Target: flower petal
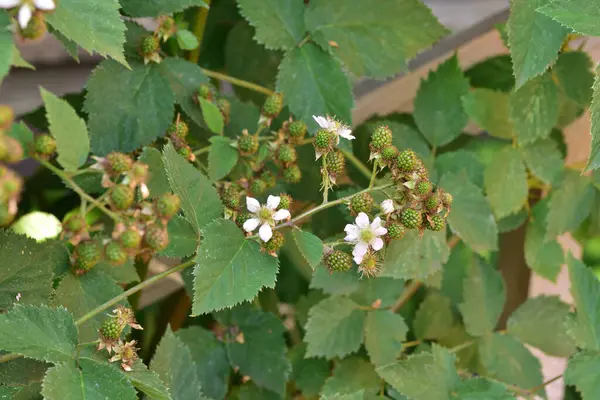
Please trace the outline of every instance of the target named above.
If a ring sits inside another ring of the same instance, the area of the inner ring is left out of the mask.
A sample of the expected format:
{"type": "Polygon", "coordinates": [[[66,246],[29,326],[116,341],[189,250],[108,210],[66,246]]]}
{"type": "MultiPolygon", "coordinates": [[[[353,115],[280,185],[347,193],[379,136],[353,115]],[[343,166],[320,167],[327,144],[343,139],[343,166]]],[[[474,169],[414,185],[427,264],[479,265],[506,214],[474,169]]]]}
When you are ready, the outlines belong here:
{"type": "Polygon", "coordinates": [[[370,242],[371,246],[375,251],[381,250],[380,249],[383,247],[384,243],[382,239],[378,237],[374,239],[370,242]]]}
{"type": "Polygon", "coordinates": [[[34,4],[37,9],[47,11],[55,9],[55,4],[54,0],[34,0],[34,4]]]}
{"type": "Polygon", "coordinates": [[[261,207],[259,201],[254,198],[247,196],[246,199],[247,210],[253,213],[257,213],[260,208],[261,207]]]}
{"type": "Polygon", "coordinates": [[[0,8],[6,8],[6,9],[15,7],[20,4],[21,0],[0,0],[0,8]]]}
{"type": "Polygon", "coordinates": [[[374,230],[379,227],[381,226],[381,221],[380,217],[375,217],[373,221],[370,226],[374,230]]]}
{"type": "Polygon", "coordinates": [[[32,16],[32,12],[31,8],[27,5],[24,5],[20,7],[18,14],[18,21],[21,28],[24,29],[27,27],[32,16]]]}
{"type": "Polygon", "coordinates": [[[279,196],[275,196],[269,195],[267,199],[266,207],[271,210],[275,210],[278,206],[280,202],[280,198],[279,196]]]}
{"type": "Polygon", "coordinates": [[[338,135],[348,140],[352,140],[356,137],[351,134],[353,132],[349,129],[341,129],[338,131],[338,135]]]}
{"type": "Polygon", "coordinates": [[[260,222],[260,220],[256,218],[251,218],[246,221],[245,221],[243,225],[243,229],[247,232],[251,232],[255,230],[258,226],[260,222]]]}
{"type": "Polygon", "coordinates": [[[356,218],[355,223],[356,221],[356,225],[360,228],[365,228],[369,226],[369,217],[364,212],[360,212],[356,218]]]}
{"type": "Polygon", "coordinates": [[[313,118],[316,122],[321,128],[326,129],[329,125],[328,121],[323,117],[321,116],[314,116],[313,114],[313,118]]]}
{"type": "Polygon", "coordinates": [[[352,252],[353,256],[363,256],[367,253],[369,246],[366,242],[362,241],[359,241],[355,246],[352,252]]]}
{"type": "Polygon", "coordinates": [[[259,229],[259,236],[263,242],[267,242],[272,238],[273,234],[271,226],[267,224],[263,224],[259,229]]]}
{"type": "Polygon", "coordinates": [[[287,210],[285,210],[281,209],[283,210],[279,210],[274,213],[273,218],[276,221],[284,220],[290,218],[291,216],[290,212],[287,210]]]}
{"type": "Polygon", "coordinates": [[[360,231],[358,227],[355,225],[351,224],[347,224],[344,229],[347,234],[347,236],[343,239],[346,241],[353,242],[357,240],[358,240],[360,231]]]}
{"type": "Polygon", "coordinates": [[[391,213],[394,211],[394,207],[393,200],[391,199],[385,199],[381,204],[381,208],[384,214],[386,214],[386,215],[391,213]]]}
{"type": "Polygon", "coordinates": [[[381,236],[386,234],[387,233],[387,229],[383,227],[380,226],[373,230],[376,236],[381,236]]]}

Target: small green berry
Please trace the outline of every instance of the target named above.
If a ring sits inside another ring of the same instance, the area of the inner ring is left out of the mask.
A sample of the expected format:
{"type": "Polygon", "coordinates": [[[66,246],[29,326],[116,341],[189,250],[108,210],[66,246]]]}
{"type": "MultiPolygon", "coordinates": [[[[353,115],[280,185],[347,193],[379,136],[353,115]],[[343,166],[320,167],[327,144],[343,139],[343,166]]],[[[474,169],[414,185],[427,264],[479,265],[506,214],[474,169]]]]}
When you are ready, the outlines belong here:
{"type": "Polygon", "coordinates": [[[0,193],[2,193],[3,197],[9,198],[20,192],[22,188],[23,183],[23,179],[13,173],[5,178],[1,182],[2,184],[0,193]]]}
{"type": "Polygon", "coordinates": [[[98,242],[92,240],[88,240],[79,243],[75,249],[75,256],[76,263],[75,265],[77,269],[86,270],[86,271],[92,269],[100,260],[102,256],[102,250],[98,242]]]}
{"type": "Polygon", "coordinates": [[[314,145],[318,152],[325,153],[331,149],[332,144],[335,134],[327,130],[321,129],[316,132],[314,141],[314,145]]]}
{"type": "Polygon", "coordinates": [[[374,201],[373,197],[368,193],[360,193],[352,197],[350,201],[350,208],[353,214],[358,214],[361,212],[368,213],[371,211],[374,201]]]}
{"type": "Polygon", "coordinates": [[[4,142],[4,146],[2,146],[6,148],[6,154],[3,160],[7,163],[15,163],[23,159],[24,152],[22,147],[19,141],[9,136],[2,136],[0,139],[4,142]]]}
{"type": "Polygon", "coordinates": [[[238,214],[236,218],[236,224],[241,228],[243,225],[247,220],[255,217],[254,214],[247,212],[242,212],[238,214]]]}
{"type": "Polygon", "coordinates": [[[414,189],[417,194],[421,196],[426,195],[430,193],[432,189],[432,185],[430,181],[426,180],[421,180],[415,185],[415,189],[414,189]]]}
{"type": "Polygon", "coordinates": [[[279,147],[277,155],[278,160],[282,162],[283,163],[292,163],[296,161],[297,159],[297,154],[295,149],[293,146],[284,144],[279,147]]]}
{"type": "Polygon", "coordinates": [[[277,183],[275,174],[269,170],[265,170],[260,176],[260,179],[264,181],[266,183],[267,187],[274,187],[277,183]]]}
{"type": "Polygon", "coordinates": [[[424,204],[425,209],[429,211],[431,211],[436,210],[438,206],[440,201],[438,195],[434,194],[425,199],[424,204]]]}
{"type": "Polygon", "coordinates": [[[142,39],[140,48],[143,55],[147,56],[156,53],[159,48],[159,39],[154,36],[147,36],[142,39]]]}
{"type": "Polygon", "coordinates": [[[231,185],[225,188],[224,187],[221,197],[223,202],[225,206],[231,209],[237,209],[240,205],[240,191],[238,185],[231,185]]]}
{"type": "Polygon", "coordinates": [[[275,93],[266,99],[262,109],[262,114],[270,118],[275,118],[281,112],[283,105],[283,95],[279,93],[275,93]]]}
{"type": "Polygon", "coordinates": [[[56,143],[55,139],[51,136],[47,134],[43,134],[38,136],[35,140],[34,144],[35,152],[41,155],[46,156],[51,156],[55,152],[56,148],[56,143]]]}
{"type": "Polygon", "coordinates": [[[397,239],[401,238],[404,234],[405,230],[404,226],[398,223],[393,222],[389,224],[386,227],[388,231],[387,234],[390,239],[397,239]]]}
{"type": "Polygon", "coordinates": [[[181,205],[181,201],[179,196],[175,194],[164,194],[157,199],[156,207],[158,215],[165,218],[170,218],[178,213],[181,205]]]}
{"type": "Polygon", "coordinates": [[[113,188],[110,194],[110,198],[113,205],[116,209],[120,210],[124,210],[129,208],[133,204],[135,197],[135,193],[133,189],[127,185],[123,184],[119,184],[113,188]]]}
{"type": "Polygon", "coordinates": [[[10,128],[14,120],[14,113],[13,109],[9,106],[5,105],[0,105],[0,130],[5,130],[10,128]]]}
{"type": "Polygon", "coordinates": [[[190,147],[191,146],[186,145],[184,146],[179,148],[177,151],[181,156],[187,160],[191,160],[193,157],[193,153],[190,147]]]}
{"type": "Polygon", "coordinates": [[[184,121],[183,120],[179,120],[172,123],[167,130],[167,134],[173,136],[183,139],[187,136],[189,132],[189,128],[188,124],[184,121]]]}
{"type": "Polygon", "coordinates": [[[442,216],[438,215],[434,215],[430,217],[430,220],[431,221],[427,220],[426,227],[431,230],[434,231],[440,231],[444,229],[445,227],[445,220],[442,216]]]}
{"type": "Polygon", "coordinates": [[[100,328],[100,333],[104,338],[109,339],[115,340],[119,339],[122,332],[122,327],[116,318],[112,318],[105,320],[102,324],[100,328]]]}
{"type": "Polygon", "coordinates": [[[213,95],[213,91],[212,87],[208,84],[200,84],[199,88],[197,93],[198,97],[205,99],[209,101],[212,101],[213,95]]]}
{"type": "Polygon", "coordinates": [[[259,179],[254,179],[256,180],[253,180],[250,186],[250,190],[254,195],[258,195],[263,193],[267,189],[267,185],[263,180],[259,179]]]}
{"type": "Polygon", "coordinates": [[[168,16],[164,16],[159,19],[159,21],[161,20],[158,30],[158,35],[165,41],[174,34],[176,30],[176,26],[175,22],[173,18],[168,16]]]}
{"type": "Polygon", "coordinates": [[[26,27],[20,30],[19,32],[22,38],[31,40],[35,40],[41,38],[47,31],[47,27],[43,13],[35,12],[26,27]]]}
{"type": "Polygon", "coordinates": [[[106,159],[108,167],[110,173],[117,175],[130,171],[133,165],[133,161],[130,156],[123,153],[117,152],[112,152],[107,155],[106,159]]]}
{"type": "Polygon", "coordinates": [[[377,258],[371,254],[367,254],[363,259],[358,268],[358,272],[362,275],[361,276],[369,278],[377,276],[379,272],[379,267],[377,258]]]}
{"type": "Polygon", "coordinates": [[[122,244],[116,241],[111,241],[106,244],[104,252],[106,260],[110,263],[114,265],[122,265],[127,261],[128,255],[125,249],[122,244]]]}
{"type": "Polygon", "coordinates": [[[72,232],[78,232],[83,231],[87,229],[87,223],[85,219],[79,215],[73,215],[69,217],[62,223],[67,231],[72,232]]]}
{"type": "Polygon", "coordinates": [[[290,166],[289,166],[283,170],[283,176],[284,180],[288,183],[297,183],[301,181],[302,175],[300,168],[296,165],[295,164],[290,166]]]}
{"type": "Polygon", "coordinates": [[[417,163],[417,156],[413,151],[409,149],[410,150],[405,150],[400,153],[397,158],[397,165],[399,169],[403,172],[413,172],[417,163]]]}
{"type": "Polygon", "coordinates": [[[403,210],[400,216],[400,221],[406,228],[411,229],[415,229],[419,227],[421,222],[421,217],[420,213],[416,210],[408,208],[408,209],[403,210]]]}
{"type": "Polygon", "coordinates": [[[155,251],[161,251],[167,248],[169,243],[169,239],[167,231],[162,227],[158,225],[154,224],[147,227],[144,239],[145,244],[151,249],[155,251]]]}
{"type": "Polygon", "coordinates": [[[423,180],[429,180],[427,168],[425,167],[420,159],[417,159],[417,161],[415,165],[415,169],[414,169],[418,177],[423,180]]]}
{"type": "Polygon", "coordinates": [[[445,207],[449,207],[451,206],[453,201],[453,197],[450,193],[444,192],[442,196],[442,202],[445,207]]]}
{"type": "Polygon", "coordinates": [[[131,175],[133,179],[137,182],[145,182],[148,176],[148,172],[149,166],[146,164],[139,162],[134,162],[131,168],[131,175]]]}
{"type": "Polygon", "coordinates": [[[344,169],[345,165],[345,158],[342,152],[338,150],[334,150],[334,151],[327,153],[325,157],[326,159],[327,169],[330,173],[337,174],[341,173],[344,169]]]}
{"type": "Polygon", "coordinates": [[[142,236],[138,230],[131,228],[121,234],[120,240],[123,245],[124,249],[138,249],[141,244],[142,240],[142,236]]]}
{"type": "Polygon", "coordinates": [[[274,253],[280,249],[283,245],[285,241],[284,236],[281,232],[277,231],[273,231],[273,234],[271,238],[268,242],[264,243],[264,248],[270,253],[274,253]]]}
{"type": "Polygon", "coordinates": [[[304,138],[307,132],[307,128],[306,124],[302,121],[297,120],[299,121],[293,121],[293,122],[289,124],[288,129],[289,134],[291,138],[292,138],[296,141],[300,140],[304,138]]]}
{"type": "Polygon", "coordinates": [[[280,200],[279,207],[277,208],[281,209],[290,210],[293,200],[291,196],[287,194],[283,193],[281,194],[280,195],[280,200]]]}
{"type": "Polygon", "coordinates": [[[385,145],[381,150],[381,156],[384,160],[388,161],[392,160],[398,156],[398,150],[395,146],[391,145],[385,145]]]}
{"type": "Polygon", "coordinates": [[[371,140],[371,144],[373,149],[379,150],[383,148],[384,146],[391,145],[392,141],[392,133],[391,129],[387,126],[380,126],[375,129],[372,135],[371,140]]]}
{"type": "Polygon", "coordinates": [[[226,125],[229,123],[230,119],[231,109],[231,105],[229,101],[226,99],[222,98],[217,100],[216,104],[223,117],[224,123],[226,125]]]}
{"type": "Polygon", "coordinates": [[[339,250],[335,250],[326,256],[324,262],[327,267],[330,271],[338,271],[343,272],[349,270],[352,266],[352,259],[351,255],[345,252],[339,250]]]}
{"type": "Polygon", "coordinates": [[[241,154],[246,155],[250,155],[256,153],[259,147],[258,138],[254,136],[250,135],[244,135],[238,138],[238,147],[241,154]]]}

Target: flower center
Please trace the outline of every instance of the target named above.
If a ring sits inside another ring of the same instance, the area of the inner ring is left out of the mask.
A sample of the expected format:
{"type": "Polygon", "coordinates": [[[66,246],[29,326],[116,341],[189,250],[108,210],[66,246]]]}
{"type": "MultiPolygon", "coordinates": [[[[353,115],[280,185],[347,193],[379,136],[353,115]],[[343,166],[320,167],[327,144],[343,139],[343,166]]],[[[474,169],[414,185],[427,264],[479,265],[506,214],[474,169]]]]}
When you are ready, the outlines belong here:
{"type": "Polygon", "coordinates": [[[257,214],[259,219],[263,222],[269,221],[272,217],[273,213],[272,210],[269,209],[265,207],[264,207],[260,209],[257,214]]]}
{"type": "Polygon", "coordinates": [[[370,243],[374,238],[375,240],[375,235],[373,231],[370,229],[365,229],[360,232],[360,237],[361,241],[363,241],[367,243],[370,243]]]}

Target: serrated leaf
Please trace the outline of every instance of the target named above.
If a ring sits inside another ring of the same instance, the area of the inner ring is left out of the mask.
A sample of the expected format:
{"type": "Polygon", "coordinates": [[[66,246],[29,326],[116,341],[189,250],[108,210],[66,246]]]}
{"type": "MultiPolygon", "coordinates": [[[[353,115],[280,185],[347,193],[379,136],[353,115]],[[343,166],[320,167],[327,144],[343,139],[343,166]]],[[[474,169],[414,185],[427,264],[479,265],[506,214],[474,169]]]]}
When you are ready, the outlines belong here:
{"type": "Polygon", "coordinates": [[[20,51],[19,50],[16,46],[13,46],[13,51],[12,56],[11,63],[13,67],[30,69],[35,71],[35,67],[24,59],[21,55],[20,51]]]}
{"type": "Polygon", "coordinates": [[[209,176],[211,180],[215,181],[226,177],[237,163],[239,156],[238,150],[231,145],[231,140],[227,138],[219,136],[214,136],[210,138],[211,145],[208,156],[208,160],[209,176]]]}
{"type": "Polygon", "coordinates": [[[197,7],[210,8],[204,0],[124,0],[120,0],[124,12],[131,17],[155,17],[163,15],[167,15],[179,12],[191,7],[197,7]]]}
{"type": "Polygon", "coordinates": [[[508,23],[509,41],[517,89],[530,79],[545,72],[549,66],[555,62],[568,31],[565,27],[543,14],[536,12],[537,8],[545,4],[549,0],[513,0],[511,4],[511,11],[508,23]]]}
{"type": "Polygon", "coordinates": [[[4,399],[8,400],[10,399],[14,399],[13,395],[14,396],[22,390],[22,387],[18,386],[2,386],[4,385],[0,386],[0,399],[4,399]]]}
{"type": "Polygon", "coordinates": [[[220,216],[222,211],[222,205],[216,190],[208,179],[198,170],[180,155],[177,152],[170,142],[164,147],[163,154],[163,161],[170,184],[173,192],[179,196],[181,200],[181,207],[184,214],[198,232],[202,230],[206,225],[220,216]]]}
{"type": "Polygon", "coordinates": [[[529,170],[538,178],[543,182],[547,184],[552,184],[559,178],[564,164],[560,151],[556,142],[551,138],[539,140],[521,148],[523,158],[529,170]]]}
{"type": "Polygon", "coordinates": [[[12,55],[16,48],[13,41],[13,33],[9,30],[11,26],[11,21],[7,13],[1,11],[0,16],[0,83],[9,72],[12,62],[12,55]]]}
{"type": "Polygon", "coordinates": [[[426,80],[422,80],[414,102],[414,118],[419,129],[433,147],[443,146],[458,137],[468,121],[468,117],[462,105],[461,98],[469,92],[469,81],[465,78],[459,65],[457,56],[453,56],[438,67],[436,71],[430,72],[426,80]]]}
{"type": "Polygon", "coordinates": [[[567,357],[573,354],[576,350],[575,344],[568,334],[566,328],[566,322],[570,313],[570,309],[569,305],[561,302],[559,298],[554,296],[540,296],[538,297],[529,299],[515,310],[508,320],[507,325],[508,332],[521,341],[538,348],[548,354],[559,357],[567,357]]]}
{"type": "Polygon", "coordinates": [[[442,284],[440,289],[442,294],[450,298],[454,306],[458,306],[463,300],[463,283],[468,271],[472,264],[478,260],[474,252],[466,246],[464,242],[459,242],[456,246],[452,248],[451,253],[447,262],[444,266],[443,271],[442,284]]]}
{"type": "Polygon", "coordinates": [[[90,131],[92,152],[97,155],[105,155],[113,151],[130,152],[141,146],[149,144],[164,134],[171,121],[173,114],[173,93],[168,83],[160,73],[158,66],[134,64],[130,70],[110,60],[105,60],[93,72],[87,84],[87,93],[84,105],[84,109],[89,116],[88,125],[90,131]]]}
{"type": "Polygon", "coordinates": [[[257,386],[251,382],[249,382],[240,386],[236,394],[236,400],[279,400],[282,398],[278,394],[263,388],[257,386]]]}
{"type": "Polygon", "coordinates": [[[512,59],[508,53],[496,56],[490,57],[472,66],[465,71],[465,75],[470,81],[472,87],[477,88],[482,88],[506,92],[510,92],[513,88],[515,84],[515,79],[513,73],[512,59]]]}
{"type": "Polygon", "coordinates": [[[146,183],[149,189],[151,198],[157,198],[164,194],[172,192],[171,190],[162,158],[162,154],[158,149],[150,147],[144,147],[144,148],[138,160],[149,166],[149,178],[146,183]]]}
{"type": "MultiPolygon", "coordinates": [[[[72,273],[67,273],[63,278],[57,287],[52,303],[55,306],[63,306],[77,319],[81,317],[98,306],[123,293],[123,289],[116,284],[114,280],[102,272],[94,269],[85,274],[80,276],[76,276],[72,273]]],[[[80,341],[85,342],[89,342],[97,339],[100,326],[106,318],[106,314],[100,314],[87,321],[78,328],[80,341]]],[[[127,306],[127,301],[123,301],[118,303],[127,306]]]]}
{"type": "Polygon", "coordinates": [[[45,104],[46,114],[50,127],[50,132],[56,141],[57,161],[65,170],[74,171],[83,165],[87,160],[90,149],[90,142],[86,125],[84,120],[80,118],[70,104],[51,93],[43,88],[40,88],[40,93],[45,104]]]}
{"type": "Polygon", "coordinates": [[[92,2],[85,0],[61,0],[60,5],[51,13],[45,14],[45,20],[55,29],[68,39],[73,41],[89,53],[96,52],[103,56],[109,56],[123,65],[127,65],[123,52],[123,45],[125,41],[125,25],[119,14],[120,6],[118,0],[105,0],[98,2],[92,2]]]}
{"type": "Polygon", "coordinates": [[[97,400],[114,399],[133,400],[137,399],[136,391],[126,378],[117,370],[108,365],[99,363],[88,359],[83,358],[78,360],[77,365],[70,363],[59,364],[49,369],[44,379],[42,391],[45,400],[65,400],[68,393],[68,400],[97,400]]]}
{"type": "Polygon", "coordinates": [[[296,229],[291,232],[289,236],[297,248],[304,259],[313,270],[321,263],[323,256],[323,242],[318,237],[311,233],[300,229],[296,229]]]}
{"type": "Polygon", "coordinates": [[[207,100],[202,98],[198,98],[205,122],[208,128],[213,132],[219,134],[223,132],[224,123],[223,116],[217,106],[211,102],[207,100]]]}
{"type": "Polygon", "coordinates": [[[576,313],[568,325],[570,329],[569,333],[576,342],[578,346],[586,350],[600,351],[600,283],[594,273],[578,260],[571,255],[568,256],[569,276],[571,284],[570,290],[573,298],[576,309],[576,313]]]}
{"type": "Polygon", "coordinates": [[[290,380],[294,381],[296,388],[300,390],[304,396],[316,396],[320,391],[327,378],[330,376],[330,362],[321,358],[305,358],[306,345],[301,343],[290,350],[288,354],[292,364],[292,372],[290,380]]]}
{"type": "Polygon", "coordinates": [[[540,8],[537,9],[538,12],[548,16],[566,26],[571,28],[577,32],[588,35],[595,36],[600,36],[600,27],[598,24],[598,18],[600,18],[600,11],[597,6],[597,3],[593,0],[557,0],[545,3],[542,3],[540,8]]]}
{"type": "Polygon", "coordinates": [[[326,115],[335,116],[346,123],[351,123],[351,110],[354,106],[354,101],[349,81],[336,60],[313,43],[308,43],[299,48],[295,48],[287,52],[281,63],[277,80],[277,91],[285,93],[285,100],[291,112],[299,119],[304,121],[308,126],[310,131],[314,131],[318,127],[312,116],[326,115]]]}
{"type": "Polygon", "coordinates": [[[386,310],[374,310],[368,312],[365,324],[365,346],[371,361],[375,365],[384,365],[394,362],[401,353],[403,348],[403,341],[405,341],[409,329],[402,316],[386,310]]]}
{"type": "Polygon", "coordinates": [[[181,50],[191,50],[196,49],[199,45],[198,39],[196,37],[193,33],[185,29],[178,29],[176,35],[177,42],[181,50]]]}
{"type": "Polygon", "coordinates": [[[597,67],[596,71],[596,75],[593,87],[593,96],[590,108],[591,116],[591,131],[592,139],[590,155],[589,156],[586,167],[586,171],[592,170],[600,167],[600,77],[599,70],[597,67]]]}
{"type": "Polygon", "coordinates": [[[169,239],[169,243],[166,249],[159,253],[168,257],[181,258],[186,257],[192,254],[197,250],[199,243],[198,233],[188,220],[181,216],[177,215],[168,222],[167,228],[169,239]]]}
{"type": "Polygon", "coordinates": [[[461,382],[455,393],[456,395],[456,399],[465,400],[513,400],[514,396],[510,393],[504,385],[482,378],[475,378],[473,379],[465,380],[461,382]]]}
{"type": "MultiPolygon", "coordinates": [[[[379,276],[379,277],[372,279],[358,279],[358,287],[356,291],[349,297],[363,307],[370,307],[376,303],[381,307],[386,308],[393,305],[404,290],[404,281],[402,280],[379,276]]],[[[356,275],[353,279],[357,279],[356,275]]]]}
{"type": "Polygon", "coordinates": [[[104,261],[99,262],[94,268],[94,270],[101,272],[107,275],[111,278],[116,282],[120,284],[126,284],[134,282],[139,282],[140,278],[134,264],[134,259],[129,259],[122,265],[116,266],[104,261]]]}
{"type": "MultiPolygon", "coordinates": [[[[0,365],[0,384],[15,385],[23,386],[35,381],[40,382],[43,378],[47,369],[51,366],[51,364],[27,358],[18,358],[13,360],[5,362],[0,365]]],[[[7,354],[4,352],[0,352],[1,355],[7,354]]]]}
{"type": "Polygon", "coordinates": [[[341,59],[349,70],[358,77],[367,76],[380,79],[388,77],[407,68],[407,62],[421,51],[431,46],[448,33],[424,4],[415,0],[393,0],[374,7],[368,2],[349,3],[343,0],[319,0],[310,2],[306,15],[306,24],[312,38],[324,49],[328,49],[341,59]]]}
{"type": "Polygon", "coordinates": [[[140,391],[151,400],[172,400],[168,389],[160,379],[157,373],[148,369],[145,364],[138,360],[132,367],[132,371],[122,371],[123,375],[129,380],[134,387],[140,391]]]}
{"type": "Polygon", "coordinates": [[[0,315],[0,336],[2,340],[0,344],[0,349],[19,354],[42,361],[47,361],[56,363],[65,362],[71,362],[75,356],[75,348],[78,341],[78,333],[71,314],[64,308],[53,309],[46,306],[26,306],[17,304],[5,314],[0,315]]]}
{"type": "Polygon", "coordinates": [[[406,280],[415,279],[423,279],[441,270],[442,266],[447,260],[449,256],[449,249],[446,240],[445,232],[441,232],[425,231],[424,235],[422,239],[417,231],[407,231],[402,240],[396,240],[391,242],[386,249],[386,254],[381,271],[380,276],[406,280]]]}
{"type": "MultiPolygon", "coordinates": [[[[510,335],[504,335],[497,333],[480,338],[479,347],[481,363],[487,373],[485,375],[507,383],[515,385],[523,389],[530,389],[543,383],[543,378],[540,361],[519,341],[510,335]]],[[[545,398],[544,389],[536,393],[545,398]]]]}
{"type": "Polygon", "coordinates": [[[319,289],[328,294],[335,295],[348,295],[358,290],[359,286],[358,274],[356,272],[356,268],[349,271],[330,271],[323,265],[316,267],[315,269],[310,284],[310,288],[319,289]]]}
{"type": "Polygon", "coordinates": [[[62,45],[64,49],[75,61],[80,62],[79,58],[78,45],[73,41],[65,36],[59,31],[49,26],[48,30],[62,45]]]}
{"type": "Polygon", "coordinates": [[[472,264],[463,283],[463,301],[459,306],[467,332],[471,335],[476,336],[482,336],[492,332],[495,328],[503,309],[506,298],[506,290],[504,281],[501,274],[490,265],[480,259],[479,261],[472,264]]]}
{"type": "Polygon", "coordinates": [[[419,306],[413,321],[413,329],[417,338],[422,340],[425,339],[438,339],[444,337],[454,324],[455,322],[450,298],[444,296],[435,292],[431,292],[419,306]]]}
{"type": "Polygon", "coordinates": [[[269,49],[289,49],[297,45],[303,38],[305,34],[304,11],[305,7],[303,3],[297,1],[287,0],[238,0],[240,12],[250,23],[256,30],[255,40],[269,49]]]}
{"type": "Polygon", "coordinates": [[[311,308],[309,312],[309,318],[305,328],[306,332],[304,340],[307,344],[307,357],[315,356],[328,358],[342,357],[358,350],[363,340],[363,329],[365,321],[365,312],[359,308],[358,304],[347,298],[341,297],[331,297],[323,300],[311,308]]]}
{"type": "Polygon", "coordinates": [[[493,136],[507,139],[512,138],[514,131],[512,124],[509,117],[509,102],[510,96],[504,92],[481,88],[472,90],[466,95],[462,97],[463,106],[467,115],[479,125],[484,130],[488,132],[493,136]]]}
{"type": "Polygon", "coordinates": [[[192,313],[197,315],[234,306],[242,302],[252,300],[263,287],[274,288],[279,265],[278,259],[262,252],[258,243],[252,240],[246,240],[242,232],[233,222],[225,220],[218,220],[205,228],[204,238],[198,250],[194,272],[194,295],[192,313]]]}
{"type": "Polygon", "coordinates": [[[563,91],[568,98],[580,106],[587,107],[590,103],[592,96],[592,87],[594,83],[593,63],[589,55],[582,51],[568,51],[560,54],[556,64],[553,69],[553,73],[555,74],[559,88],[563,91]]]}
{"type": "Polygon", "coordinates": [[[539,139],[543,139],[549,136],[553,128],[558,121],[559,104],[557,87],[553,80],[550,72],[529,81],[511,94],[510,103],[510,116],[519,144],[524,144],[531,143],[539,139]]]}
{"type": "Polygon", "coordinates": [[[581,351],[570,358],[564,375],[565,384],[575,386],[582,395],[584,399],[589,399],[600,398],[600,376],[596,373],[600,367],[600,354],[596,352],[586,351],[581,351]]]}
{"type": "Polygon", "coordinates": [[[589,214],[593,205],[595,193],[590,177],[581,176],[579,172],[574,170],[566,170],[559,186],[552,192],[549,204],[549,211],[546,219],[547,225],[546,240],[551,240],[563,233],[575,229],[589,214]]]}
{"type": "Polygon", "coordinates": [[[168,327],[158,346],[150,364],[150,370],[156,372],[160,378],[168,387],[172,397],[175,400],[190,400],[202,398],[201,394],[202,390],[200,382],[197,376],[196,371],[189,348],[173,333],[170,327],[168,327]]]}
{"type": "Polygon", "coordinates": [[[218,341],[212,332],[197,326],[192,326],[177,331],[176,335],[190,350],[193,361],[195,365],[197,375],[202,387],[202,390],[208,397],[216,399],[224,399],[227,393],[228,381],[230,374],[230,367],[228,358],[225,347],[222,342],[218,341]]]}
{"type": "Polygon", "coordinates": [[[455,365],[455,356],[439,345],[433,343],[431,352],[422,352],[395,363],[377,368],[377,373],[396,390],[413,400],[450,400],[450,393],[458,384],[459,380],[455,365]]]}
{"type": "Polygon", "coordinates": [[[322,400],[349,400],[358,394],[362,394],[358,398],[362,399],[365,394],[376,394],[380,386],[380,380],[372,366],[366,361],[357,357],[349,357],[337,364],[332,376],[326,380],[320,394],[322,400]]]}
{"type": "Polygon", "coordinates": [[[464,171],[469,180],[476,185],[483,188],[484,182],[484,166],[477,155],[471,151],[460,149],[460,150],[444,153],[435,158],[435,168],[437,172],[444,174],[450,172],[456,174],[460,174],[464,171]]]}
{"type": "Polygon", "coordinates": [[[528,199],[528,186],[526,170],[521,157],[521,153],[515,148],[509,146],[494,155],[490,164],[486,166],[484,177],[485,185],[488,199],[497,219],[503,218],[520,210],[528,199]]]}
{"type": "Polygon", "coordinates": [[[459,175],[450,173],[445,173],[440,181],[439,186],[450,193],[454,197],[453,206],[447,220],[452,231],[479,253],[498,249],[498,230],[490,205],[479,188],[469,181],[464,173],[459,175]]]}

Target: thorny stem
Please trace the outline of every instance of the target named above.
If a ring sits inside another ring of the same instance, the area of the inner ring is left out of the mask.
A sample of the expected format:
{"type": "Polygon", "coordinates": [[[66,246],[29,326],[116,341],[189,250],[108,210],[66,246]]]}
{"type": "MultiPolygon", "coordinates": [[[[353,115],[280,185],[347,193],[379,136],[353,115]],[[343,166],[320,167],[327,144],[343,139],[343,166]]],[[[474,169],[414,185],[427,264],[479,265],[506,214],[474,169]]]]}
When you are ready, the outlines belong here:
{"type": "Polygon", "coordinates": [[[537,392],[542,389],[546,386],[554,382],[563,377],[563,373],[559,375],[554,377],[533,388],[529,389],[527,392],[532,395],[533,395],[537,392]]]}
{"type": "Polygon", "coordinates": [[[376,182],[377,172],[378,165],[378,161],[376,159],[373,164],[373,167],[370,179],[369,188],[372,188],[376,182]]]}
{"type": "Polygon", "coordinates": [[[209,77],[229,82],[237,86],[244,87],[251,90],[268,95],[273,95],[275,92],[272,90],[262,86],[230,76],[225,74],[210,70],[202,68],[203,73],[209,77]]]}
{"type": "Polygon", "coordinates": [[[327,170],[327,166],[325,157],[322,157],[322,168],[321,172],[323,177],[323,204],[325,204],[328,202],[329,182],[329,177],[326,175],[328,174],[327,170]]]}
{"type": "Polygon", "coordinates": [[[197,39],[199,43],[197,47],[188,54],[188,60],[197,65],[199,58],[201,50],[205,27],[210,5],[212,0],[204,0],[207,6],[208,7],[201,7],[197,10],[196,17],[193,29],[193,32],[197,39]]]}

